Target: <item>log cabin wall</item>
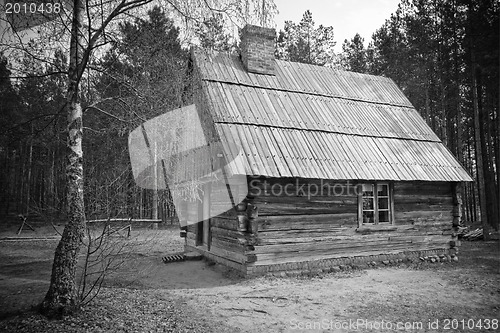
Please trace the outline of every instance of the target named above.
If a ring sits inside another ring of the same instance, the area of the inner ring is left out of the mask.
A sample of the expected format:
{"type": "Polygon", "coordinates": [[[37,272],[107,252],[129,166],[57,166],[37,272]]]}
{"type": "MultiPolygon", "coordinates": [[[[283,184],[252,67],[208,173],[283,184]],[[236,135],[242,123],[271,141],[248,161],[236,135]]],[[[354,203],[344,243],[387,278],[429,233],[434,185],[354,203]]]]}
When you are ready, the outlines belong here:
{"type": "Polygon", "coordinates": [[[417,226],[422,230],[433,231],[445,229],[451,230],[453,217],[453,190],[452,183],[442,182],[396,182],[394,185],[394,195],[395,221],[397,225],[413,225],[417,226]]]}
{"type": "MultiPolygon", "coordinates": [[[[210,244],[201,243],[199,234],[202,229],[198,224],[190,224],[187,229],[186,249],[198,251],[208,258],[237,270],[244,275],[257,275],[284,271],[297,272],[324,270],[336,266],[398,260],[431,255],[455,255],[458,245],[452,239],[454,220],[454,212],[459,212],[459,200],[455,194],[455,183],[439,182],[396,182],[392,184],[394,209],[394,224],[375,226],[358,225],[358,196],[353,182],[312,179],[249,177],[247,198],[233,209],[210,219],[210,244]]],[[[222,191],[221,187],[214,187],[211,194],[213,199],[219,197],[214,191],[222,191]]],[[[218,202],[212,201],[212,209],[217,208],[218,202]]],[[[198,216],[189,216],[194,221],[198,216]]],[[[197,211],[191,206],[190,212],[197,211]]]]}
{"type": "Polygon", "coordinates": [[[256,261],[247,265],[246,273],[250,275],[281,271],[310,271],[345,264],[364,263],[378,260],[382,261],[435,254],[445,255],[449,254],[454,207],[452,183],[440,182],[397,182],[393,184],[394,202],[394,225],[368,226],[358,225],[358,197],[352,189],[353,182],[319,180],[263,178],[253,179],[249,181],[250,203],[258,208],[258,216],[254,221],[257,225],[255,251],[256,261]],[[279,191],[287,185],[287,192],[279,191]]]}
{"type": "MultiPolygon", "coordinates": [[[[228,266],[246,275],[246,265],[251,262],[255,262],[255,255],[252,253],[254,249],[255,238],[248,227],[249,222],[246,203],[242,203],[231,209],[223,213],[204,221],[188,225],[187,230],[185,247],[187,251],[195,251],[199,252],[209,259],[228,266]],[[204,241],[200,235],[203,229],[204,223],[208,223],[209,229],[208,242],[204,241]]],[[[217,191],[227,191],[227,187],[217,186],[210,187],[210,208],[214,211],[222,205],[226,206],[228,202],[220,199],[225,197],[217,191]]],[[[233,196],[238,197],[239,186],[232,186],[233,196]]],[[[193,215],[193,221],[196,219],[193,215]]],[[[210,215],[214,215],[212,211],[210,215]]]]}

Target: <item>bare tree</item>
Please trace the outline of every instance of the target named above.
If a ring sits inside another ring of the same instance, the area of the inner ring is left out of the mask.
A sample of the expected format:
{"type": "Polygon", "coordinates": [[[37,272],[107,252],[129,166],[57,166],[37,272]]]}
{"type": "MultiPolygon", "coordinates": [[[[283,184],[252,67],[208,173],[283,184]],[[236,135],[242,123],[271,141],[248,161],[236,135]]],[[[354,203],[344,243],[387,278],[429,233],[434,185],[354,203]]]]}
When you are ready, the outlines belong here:
{"type": "Polygon", "coordinates": [[[270,25],[276,8],[272,1],[250,0],[228,0],[224,1],[208,0],[113,0],[109,1],[97,0],[72,0],[69,4],[57,7],[60,9],[47,25],[39,26],[32,36],[42,41],[38,45],[31,36],[23,37],[12,28],[13,34],[9,38],[9,43],[0,45],[0,50],[11,54],[20,53],[40,61],[51,62],[51,56],[48,46],[55,45],[59,47],[69,38],[69,49],[65,49],[69,56],[69,66],[67,72],[67,87],[64,108],[67,119],[66,133],[67,151],[66,157],[67,221],[60,241],[55,252],[49,289],[41,305],[41,312],[50,317],[63,315],[78,309],[80,302],[80,296],[76,282],[77,262],[85,235],[86,226],[85,222],[83,156],[82,146],[83,132],[81,89],[91,59],[100,53],[98,49],[112,42],[116,24],[121,20],[143,15],[149,5],[159,4],[181,20],[185,25],[185,31],[189,32],[195,22],[202,22],[206,14],[221,13],[234,24],[241,26],[246,22],[270,25]]]}

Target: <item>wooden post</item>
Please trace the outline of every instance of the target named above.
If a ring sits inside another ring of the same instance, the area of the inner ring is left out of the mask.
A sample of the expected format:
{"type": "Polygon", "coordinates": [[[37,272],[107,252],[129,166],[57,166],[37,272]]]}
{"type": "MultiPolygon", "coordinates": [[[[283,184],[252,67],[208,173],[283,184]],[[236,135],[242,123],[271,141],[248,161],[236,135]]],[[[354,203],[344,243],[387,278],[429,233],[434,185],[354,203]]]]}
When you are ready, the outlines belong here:
{"type": "Polygon", "coordinates": [[[249,230],[248,221],[248,217],[246,212],[247,208],[247,203],[243,201],[235,206],[236,214],[237,212],[238,226],[238,231],[242,232],[246,232],[249,230]]]}
{"type": "Polygon", "coordinates": [[[361,190],[358,194],[358,212],[357,216],[358,220],[358,228],[361,228],[363,224],[363,195],[361,190]]]}
{"type": "Polygon", "coordinates": [[[248,232],[249,232],[254,235],[257,235],[258,231],[258,224],[257,220],[258,214],[258,207],[252,204],[249,204],[248,207],[247,211],[248,219],[248,232]]]}
{"type": "Polygon", "coordinates": [[[452,256],[457,254],[460,243],[458,239],[458,229],[461,223],[462,215],[462,210],[461,183],[457,182],[453,184],[453,210],[452,235],[452,239],[450,242],[450,250],[452,256]]]}

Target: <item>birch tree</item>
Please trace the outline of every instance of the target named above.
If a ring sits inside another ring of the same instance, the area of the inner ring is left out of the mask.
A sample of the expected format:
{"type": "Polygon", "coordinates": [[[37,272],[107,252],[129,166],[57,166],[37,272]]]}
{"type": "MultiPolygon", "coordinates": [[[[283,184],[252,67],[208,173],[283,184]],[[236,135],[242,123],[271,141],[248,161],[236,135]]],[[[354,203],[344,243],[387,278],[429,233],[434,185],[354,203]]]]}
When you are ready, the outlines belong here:
{"type": "MultiPolygon", "coordinates": [[[[66,142],[67,146],[66,161],[66,195],[67,221],[60,241],[55,251],[50,286],[41,305],[41,312],[50,317],[65,315],[79,308],[76,280],[77,263],[85,232],[84,182],[82,142],[83,138],[82,87],[90,70],[88,66],[91,60],[100,54],[99,49],[108,45],[113,41],[116,25],[121,21],[143,15],[150,5],[159,4],[184,24],[185,32],[188,36],[195,22],[202,22],[204,17],[221,12],[229,21],[242,27],[246,22],[266,25],[270,25],[276,8],[272,1],[244,0],[228,0],[224,1],[206,0],[113,0],[109,1],[97,0],[71,0],[67,4],[57,3],[57,14],[52,10],[48,17],[44,13],[40,16],[50,19],[48,23],[46,18],[40,21],[45,24],[22,34],[18,32],[20,28],[12,17],[3,18],[3,26],[10,25],[12,34],[8,36],[3,32],[0,50],[14,58],[20,54],[45,62],[52,62],[50,48],[68,45],[65,49],[68,55],[69,63],[68,70],[64,72],[67,82],[67,88],[63,107],[66,118],[66,142]],[[259,15],[249,16],[253,11],[259,15]]],[[[56,6],[56,2],[51,2],[53,10],[56,6]]]]}

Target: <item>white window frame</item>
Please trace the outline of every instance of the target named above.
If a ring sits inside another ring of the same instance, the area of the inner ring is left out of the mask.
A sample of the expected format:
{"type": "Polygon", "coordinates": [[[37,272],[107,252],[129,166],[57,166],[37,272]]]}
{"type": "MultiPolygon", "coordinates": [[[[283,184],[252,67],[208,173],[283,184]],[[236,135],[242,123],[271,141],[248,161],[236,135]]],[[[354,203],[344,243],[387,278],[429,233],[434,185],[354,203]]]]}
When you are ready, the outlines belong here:
{"type": "Polygon", "coordinates": [[[394,211],[394,203],[393,184],[389,182],[366,182],[364,183],[360,183],[361,190],[359,190],[358,197],[358,226],[376,226],[393,225],[395,224],[394,211]],[[388,195],[387,197],[388,201],[388,208],[383,210],[388,212],[389,220],[388,222],[379,222],[379,213],[381,210],[379,207],[379,198],[377,189],[377,185],[387,185],[388,195]],[[364,186],[368,185],[373,187],[373,196],[369,196],[373,201],[373,210],[368,210],[364,209],[363,205],[364,201],[363,190],[363,184],[364,186]],[[374,222],[366,222],[364,219],[364,211],[373,211],[374,222]]]}

